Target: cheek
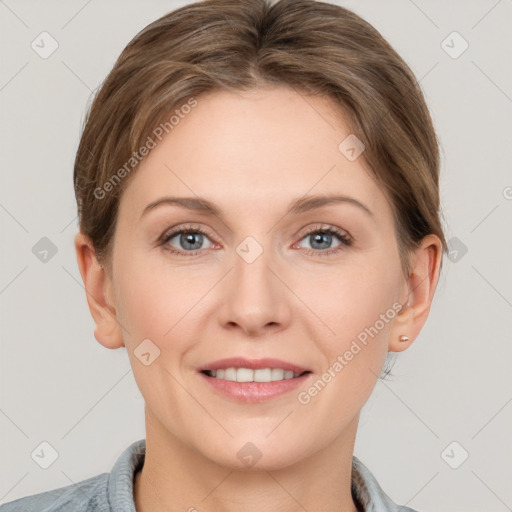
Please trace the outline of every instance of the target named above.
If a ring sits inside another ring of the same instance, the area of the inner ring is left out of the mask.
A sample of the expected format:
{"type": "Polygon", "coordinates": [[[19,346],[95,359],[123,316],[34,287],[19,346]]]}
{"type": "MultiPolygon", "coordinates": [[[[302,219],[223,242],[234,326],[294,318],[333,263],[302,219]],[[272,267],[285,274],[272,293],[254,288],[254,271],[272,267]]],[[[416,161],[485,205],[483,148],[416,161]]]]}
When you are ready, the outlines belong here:
{"type": "Polygon", "coordinates": [[[117,288],[119,308],[117,312],[119,320],[128,332],[123,333],[125,343],[134,347],[145,338],[150,338],[162,351],[172,340],[173,350],[179,350],[179,341],[188,339],[183,331],[186,326],[190,315],[194,315],[197,303],[206,292],[211,280],[206,276],[194,275],[166,264],[162,257],[157,260],[142,254],[119,262],[118,267],[117,288]]]}
{"type": "Polygon", "coordinates": [[[330,364],[346,353],[346,358],[352,367],[362,365],[373,368],[378,373],[386,356],[388,343],[389,331],[396,313],[396,298],[398,275],[394,264],[389,264],[389,271],[384,271],[373,259],[364,265],[341,267],[335,272],[331,269],[324,274],[317,274],[315,278],[301,284],[301,289],[298,294],[315,316],[314,324],[319,326],[314,328],[317,342],[322,344],[322,351],[327,354],[330,364]]]}
{"type": "Polygon", "coordinates": [[[319,310],[324,312],[331,320],[335,324],[340,322],[345,323],[347,317],[354,319],[349,322],[364,327],[365,321],[375,320],[392,305],[397,292],[398,277],[392,265],[386,269],[382,268],[376,263],[365,264],[341,266],[337,269],[333,267],[324,273],[317,272],[313,278],[309,278],[306,286],[303,291],[316,306],[319,310]]]}
{"type": "Polygon", "coordinates": [[[387,353],[389,333],[396,311],[393,307],[394,288],[392,280],[382,274],[367,271],[363,273],[353,272],[340,272],[335,279],[315,280],[315,290],[322,290],[322,293],[306,294],[304,287],[299,294],[322,321],[310,316],[311,320],[305,324],[309,327],[319,353],[323,354],[323,364],[317,379],[301,396],[301,403],[311,403],[312,407],[322,408],[322,404],[330,404],[328,408],[332,425],[331,435],[335,435],[337,426],[356,415],[372,393],[385,361],[387,353]]]}
{"type": "Polygon", "coordinates": [[[117,313],[119,321],[124,328],[123,337],[137,384],[146,402],[152,410],[157,410],[160,404],[173,400],[179,395],[181,389],[172,387],[172,375],[178,375],[180,360],[194,344],[196,338],[191,329],[190,321],[200,309],[200,304],[194,306],[205,293],[205,285],[209,280],[195,278],[182,272],[169,268],[161,260],[158,264],[148,256],[140,254],[119,262],[117,276],[117,299],[119,306],[117,313]],[[148,351],[153,355],[159,354],[148,366],[141,364],[142,359],[138,360],[140,355],[148,351]],[[147,339],[151,340],[152,344],[141,345],[147,339]]]}

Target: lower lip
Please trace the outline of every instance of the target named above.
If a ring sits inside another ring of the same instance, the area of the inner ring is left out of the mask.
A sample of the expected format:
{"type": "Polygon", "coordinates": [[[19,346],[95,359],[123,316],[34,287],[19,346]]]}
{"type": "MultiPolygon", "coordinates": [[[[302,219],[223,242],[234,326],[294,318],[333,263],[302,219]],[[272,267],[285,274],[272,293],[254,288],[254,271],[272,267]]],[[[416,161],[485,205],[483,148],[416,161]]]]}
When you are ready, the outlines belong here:
{"type": "Polygon", "coordinates": [[[250,403],[256,403],[266,401],[289,392],[295,389],[304,383],[313,373],[307,373],[295,378],[271,382],[237,382],[210,377],[200,372],[199,375],[216,391],[227,397],[241,402],[250,403]]]}

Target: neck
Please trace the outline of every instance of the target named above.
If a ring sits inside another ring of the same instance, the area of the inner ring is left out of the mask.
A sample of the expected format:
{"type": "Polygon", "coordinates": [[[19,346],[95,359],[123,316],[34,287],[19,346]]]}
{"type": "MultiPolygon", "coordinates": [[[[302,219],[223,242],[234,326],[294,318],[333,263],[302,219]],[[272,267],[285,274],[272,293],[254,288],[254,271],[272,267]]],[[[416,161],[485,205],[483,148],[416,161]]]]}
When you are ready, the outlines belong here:
{"type": "Polygon", "coordinates": [[[268,510],[286,512],[327,510],[341,512],[357,512],[351,493],[352,457],[358,421],[358,416],[348,425],[343,434],[323,449],[282,468],[269,470],[252,468],[243,470],[234,467],[222,466],[204,456],[192,446],[185,444],[163,427],[146,407],[146,451],[143,469],[136,474],[134,485],[134,497],[137,512],[177,511],[196,512],[203,510],[214,510],[218,512],[233,512],[242,509],[246,512],[268,510]]]}

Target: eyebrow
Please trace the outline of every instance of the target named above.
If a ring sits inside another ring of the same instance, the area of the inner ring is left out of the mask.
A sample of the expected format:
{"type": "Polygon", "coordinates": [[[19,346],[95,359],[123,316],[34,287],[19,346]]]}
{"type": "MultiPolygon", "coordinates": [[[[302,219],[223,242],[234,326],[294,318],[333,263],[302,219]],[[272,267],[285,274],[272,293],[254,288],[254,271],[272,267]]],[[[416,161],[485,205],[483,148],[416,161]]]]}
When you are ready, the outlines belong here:
{"type": "MultiPolygon", "coordinates": [[[[372,217],[374,216],[371,210],[364,204],[358,200],[349,196],[339,195],[310,195],[294,200],[289,206],[286,214],[299,214],[331,204],[347,203],[357,206],[367,214],[372,217]]],[[[196,211],[215,216],[222,217],[223,213],[221,209],[213,203],[204,198],[198,197],[174,197],[166,196],[149,203],[143,210],[141,217],[158,207],[162,205],[172,205],[181,207],[189,210],[196,211]]]]}

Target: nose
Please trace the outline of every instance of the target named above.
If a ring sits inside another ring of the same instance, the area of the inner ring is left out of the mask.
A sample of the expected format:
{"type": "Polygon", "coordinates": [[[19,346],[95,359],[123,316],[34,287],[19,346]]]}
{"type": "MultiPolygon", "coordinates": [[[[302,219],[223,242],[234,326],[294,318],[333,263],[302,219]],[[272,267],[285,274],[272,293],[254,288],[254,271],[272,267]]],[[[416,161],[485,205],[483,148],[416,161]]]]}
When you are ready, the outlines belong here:
{"type": "Polygon", "coordinates": [[[229,273],[222,290],[222,303],[218,311],[218,320],[223,328],[232,330],[237,329],[249,336],[256,337],[263,335],[269,332],[277,332],[285,328],[289,323],[291,315],[290,306],[291,294],[283,283],[274,266],[266,257],[265,251],[255,261],[249,263],[235,253],[234,260],[234,269],[229,273]]]}

